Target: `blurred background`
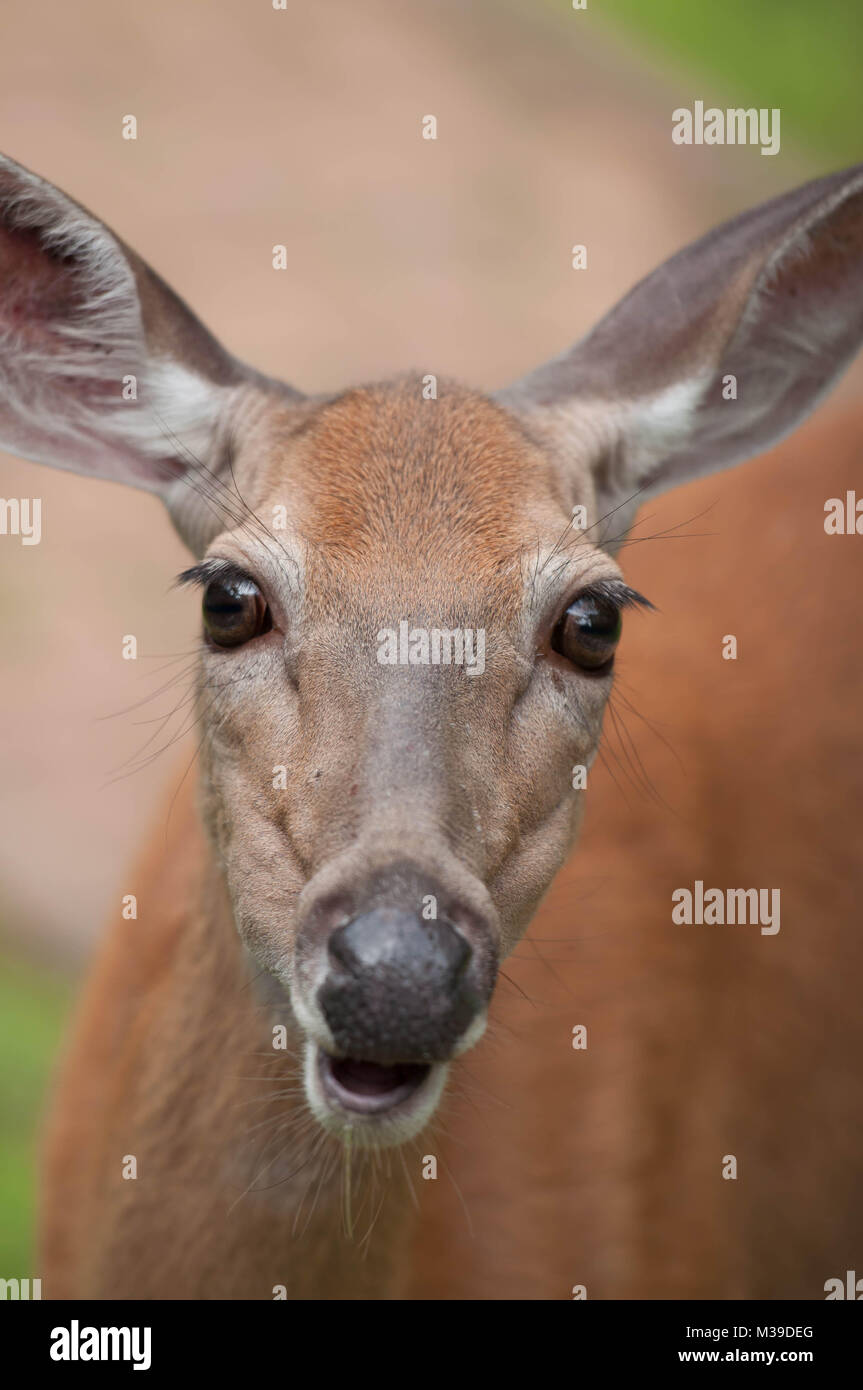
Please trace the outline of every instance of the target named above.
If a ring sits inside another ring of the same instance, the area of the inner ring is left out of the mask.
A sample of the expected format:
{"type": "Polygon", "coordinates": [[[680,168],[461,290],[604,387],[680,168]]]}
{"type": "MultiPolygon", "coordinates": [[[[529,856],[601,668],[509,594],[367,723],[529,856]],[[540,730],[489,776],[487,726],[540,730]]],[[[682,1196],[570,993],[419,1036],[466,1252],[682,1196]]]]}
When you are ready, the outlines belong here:
{"type": "MultiPolygon", "coordinates": [[[[863,12],[855,0],[729,0],[711,7],[668,0],[592,0],[579,12],[566,0],[326,0],[274,10],[269,0],[152,0],[146,5],[6,1],[0,19],[0,127],[4,151],[63,187],[117,230],[173,285],[235,354],[308,390],[319,392],[415,366],[493,389],[561,350],[658,261],[744,206],[861,157],[859,56],[863,45],[863,12]],[[696,101],[781,109],[781,153],[770,159],[754,148],[678,147],[671,142],[671,111],[696,101]],[[572,273],[570,247],[588,246],[588,272],[572,273]],[[273,243],[288,247],[288,272],[270,269],[273,243]],[[421,120],[437,117],[438,140],[421,139],[421,120]],[[138,139],[122,139],[123,117],[137,117],[138,139]]],[[[42,498],[43,538],[39,547],[0,537],[0,631],[3,649],[0,812],[0,1276],[30,1270],[36,1136],[47,1086],[78,979],[104,923],[118,912],[135,846],[195,757],[185,675],[197,625],[196,599],[169,586],[187,558],[158,503],[148,496],[0,457],[0,495],[42,498]],[[138,661],[120,658],[124,634],[138,637],[138,661]]],[[[859,368],[828,408],[860,385],[859,368]]]]}

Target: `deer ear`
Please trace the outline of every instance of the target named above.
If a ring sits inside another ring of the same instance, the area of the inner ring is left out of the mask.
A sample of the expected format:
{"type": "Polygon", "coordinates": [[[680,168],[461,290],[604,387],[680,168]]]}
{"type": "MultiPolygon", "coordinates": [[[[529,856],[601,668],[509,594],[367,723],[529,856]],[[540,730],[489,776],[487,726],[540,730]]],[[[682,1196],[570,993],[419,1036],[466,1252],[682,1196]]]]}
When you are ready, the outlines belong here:
{"type": "Polygon", "coordinates": [[[580,467],[589,448],[599,516],[638,493],[630,512],[648,495],[738,462],[771,446],[809,414],[863,342],[863,165],[814,182],[735,218],[677,254],[634,288],[583,341],[496,397],[550,445],[565,467],[580,467]]]}
{"type": "Polygon", "coordinates": [[[104,225],[57,188],[0,155],[0,447],[28,459],[135,485],[167,496],[171,486],[201,466],[217,469],[213,452],[231,395],[250,380],[265,381],[227,354],[176,295],[104,225]]]}

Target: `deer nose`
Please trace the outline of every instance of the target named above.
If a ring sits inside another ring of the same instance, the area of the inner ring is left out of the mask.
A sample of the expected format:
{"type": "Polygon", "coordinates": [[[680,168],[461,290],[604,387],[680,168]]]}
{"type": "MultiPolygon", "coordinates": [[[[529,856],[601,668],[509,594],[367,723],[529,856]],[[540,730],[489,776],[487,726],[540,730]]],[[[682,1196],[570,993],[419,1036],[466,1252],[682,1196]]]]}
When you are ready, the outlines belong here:
{"type": "Polygon", "coordinates": [[[411,982],[415,988],[448,989],[454,985],[470,959],[470,949],[465,939],[448,923],[423,920],[415,914],[395,909],[379,909],[359,916],[333,933],[329,941],[329,955],[349,974],[362,980],[366,972],[392,968],[412,977],[411,982]]]}
{"type": "Polygon", "coordinates": [[[328,943],[329,971],[319,993],[319,1002],[337,1047],[344,1055],[385,1064],[447,1060],[479,1009],[482,998],[471,977],[472,949],[462,934],[445,920],[428,921],[411,912],[393,908],[380,908],[358,916],[332,933],[328,943]]]}

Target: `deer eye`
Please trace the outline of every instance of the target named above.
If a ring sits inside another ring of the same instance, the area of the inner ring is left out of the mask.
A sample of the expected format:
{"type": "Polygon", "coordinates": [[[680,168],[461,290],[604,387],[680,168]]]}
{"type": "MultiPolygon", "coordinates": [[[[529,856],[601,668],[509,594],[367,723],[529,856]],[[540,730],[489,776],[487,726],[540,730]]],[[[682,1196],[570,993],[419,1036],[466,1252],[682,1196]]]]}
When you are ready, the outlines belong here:
{"type": "Polygon", "coordinates": [[[551,643],[553,650],[581,669],[596,671],[610,664],[620,637],[622,626],[621,611],[617,604],[606,596],[587,593],[574,600],[567,608],[555,627],[551,643]]]}
{"type": "Polygon", "coordinates": [[[272,623],[269,607],[257,585],[249,577],[215,577],[206,586],[203,597],[202,609],[204,626],[209,637],[217,646],[228,648],[237,647],[270,630],[272,623]]]}

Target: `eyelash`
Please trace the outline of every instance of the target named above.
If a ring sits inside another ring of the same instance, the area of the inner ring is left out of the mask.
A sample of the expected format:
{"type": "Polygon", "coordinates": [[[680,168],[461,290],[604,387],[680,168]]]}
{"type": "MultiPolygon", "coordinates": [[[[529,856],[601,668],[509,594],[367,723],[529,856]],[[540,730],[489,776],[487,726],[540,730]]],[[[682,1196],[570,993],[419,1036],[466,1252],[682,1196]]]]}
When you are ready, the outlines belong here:
{"type": "Polygon", "coordinates": [[[639,607],[656,612],[654,603],[619,579],[597,580],[584,588],[579,590],[568,597],[561,610],[562,614],[572,605],[580,600],[592,598],[605,599],[614,604],[620,609],[639,607]]]}
{"type": "Polygon", "coordinates": [[[204,589],[214,578],[226,581],[258,583],[252,576],[229,560],[211,559],[203,561],[178,575],[175,581],[176,586],[197,586],[204,589]]]}

